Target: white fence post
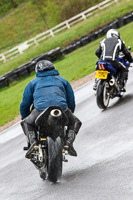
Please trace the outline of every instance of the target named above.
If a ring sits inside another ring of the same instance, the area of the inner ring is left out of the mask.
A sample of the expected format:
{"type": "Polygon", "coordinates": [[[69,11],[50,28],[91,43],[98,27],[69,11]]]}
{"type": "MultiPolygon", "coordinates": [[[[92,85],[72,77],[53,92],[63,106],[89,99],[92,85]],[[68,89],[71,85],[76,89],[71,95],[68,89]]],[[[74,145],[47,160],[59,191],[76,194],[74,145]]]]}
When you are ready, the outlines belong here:
{"type": "Polygon", "coordinates": [[[21,47],[20,49],[18,45],[18,50],[21,55],[23,52],[21,49],[21,47]]]}
{"type": "Polygon", "coordinates": [[[52,30],[50,30],[50,34],[53,38],[55,36],[52,30]]]}
{"type": "Polygon", "coordinates": [[[70,29],[70,25],[66,20],[66,25],[68,29],[70,29]]]}
{"type": "Polygon", "coordinates": [[[36,46],[38,46],[38,42],[37,42],[36,38],[34,38],[34,42],[36,46]]]}
{"type": "Polygon", "coordinates": [[[0,54],[2,57],[4,64],[6,62],[6,58],[4,54],[0,54]]]}
{"type": "Polygon", "coordinates": [[[82,17],[85,21],[86,20],[86,16],[82,13],[82,17]]]}

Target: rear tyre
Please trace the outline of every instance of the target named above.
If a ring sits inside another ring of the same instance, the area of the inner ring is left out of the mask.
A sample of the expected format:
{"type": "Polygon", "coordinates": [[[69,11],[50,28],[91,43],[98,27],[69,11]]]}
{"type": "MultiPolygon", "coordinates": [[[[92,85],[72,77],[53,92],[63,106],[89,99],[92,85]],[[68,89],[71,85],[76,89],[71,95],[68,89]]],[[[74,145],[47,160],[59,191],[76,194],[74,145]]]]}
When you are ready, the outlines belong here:
{"type": "Polygon", "coordinates": [[[61,178],[62,174],[62,145],[61,138],[59,137],[57,137],[55,141],[51,138],[49,137],[47,138],[48,146],[48,180],[55,183],[61,178]]]}
{"type": "Polygon", "coordinates": [[[99,108],[102,109],[106,109],[109,103],[110,98],[109,95],[109,90],[108,92],[109,87],[109,83],[107,81],[103,81],[101,79],[98,85],[96,97],[96,101],[99,108]]]}

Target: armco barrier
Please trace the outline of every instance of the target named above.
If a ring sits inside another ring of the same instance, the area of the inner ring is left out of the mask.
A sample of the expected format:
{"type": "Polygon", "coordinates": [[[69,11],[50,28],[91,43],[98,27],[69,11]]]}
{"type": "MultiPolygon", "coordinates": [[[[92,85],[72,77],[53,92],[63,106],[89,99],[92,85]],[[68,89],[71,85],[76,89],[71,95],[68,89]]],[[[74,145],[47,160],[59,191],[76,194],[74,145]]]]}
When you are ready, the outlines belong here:
{"type": "Polygon", "coordinates": [[[121,27],[127,24],[128,23],[133,21],[133,12],[132,12],[128,14],[124,16],[123,16],[118,19],[119,23],[119,27],[121,27]]]}
{"type": "Polygon", "coordinates": [[[8,86],[9,84],[6,78],[3,76],[4,77],[0,77],[0,88],[2,88],[8,86]]]}
{"type": "Polygon", "coordinates": [[[97,30],[88,35],[86,35],[82,37],[78,40],[74,41],[68,46],[62,50],[60,49],[62,48],[58,47],[55,49],[50,50],[50,51],[40,55],[34,58],[29,62],[8,73],[3,76],[0,77],[0,88],[2,88],[9,85],[9,83],[14,82],[12,81],[18,80],[22,77],[25,77],[29,75],[31,71],[33,71],[35,70],[35,66],[38,61],[44,59],[51,61],[54,61],[62,57],[63,55],[71,53],[73,51],[78,48],[83,46],[96,39],[105,35],[108,30],[112,28],[119,28],[133,21],[133,12],[130,13],[117,19],[118,20],[113,21],[106,25],[101,27],[97,30]]]}
{"type": "Polygon", "coordinates": [[[13,71],[9,72],[3,76],[6,78],[6,79],[9,85],[9,81],[11,83],[12,82],[20,80],[19,79],[19,78],[16,72],[15,71],[14,69],[13,71]]]}
{"type": "Polygon", "coordinates": [[[123,17],[124,21],[126,24],[132,21],[133,21],[133,12],[123,17]]]}

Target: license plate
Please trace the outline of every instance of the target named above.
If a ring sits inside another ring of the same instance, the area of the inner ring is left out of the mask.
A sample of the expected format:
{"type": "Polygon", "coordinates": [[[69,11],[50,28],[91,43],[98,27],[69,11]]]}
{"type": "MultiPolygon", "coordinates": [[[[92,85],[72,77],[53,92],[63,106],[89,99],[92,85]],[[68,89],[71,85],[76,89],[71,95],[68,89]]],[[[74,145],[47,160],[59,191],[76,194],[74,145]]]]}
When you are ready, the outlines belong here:
{"type": "Polygon", "coordinates": [[[107,79],[108,71],[97,70],[95,76],[95,78],[102,79],[107,79]]]}

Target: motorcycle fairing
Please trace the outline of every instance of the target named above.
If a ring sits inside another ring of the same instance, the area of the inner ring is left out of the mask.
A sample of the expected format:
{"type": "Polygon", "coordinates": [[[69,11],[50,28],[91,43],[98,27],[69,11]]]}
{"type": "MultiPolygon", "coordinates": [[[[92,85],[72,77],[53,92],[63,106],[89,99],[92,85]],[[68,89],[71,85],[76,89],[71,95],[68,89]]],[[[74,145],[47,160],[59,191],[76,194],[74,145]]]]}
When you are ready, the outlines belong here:
{"type": "Polygon", "coordinates": [[[111,74],[116,75],[117,71],[116,70],[111,64],[111,63],[108,62],[103,60],[98,60],[96,64],[96,66],[95,70],[105,70],[110,72],[111,74]]]}
{"type": "Polygon", "coordinates": [[[51,106],[47,108],[37,117],[37,118],[35,122],[36,125],[40,133],[41,138],[42,137],[46,137],[50,135],[55,135],[55,136],[59,135],[60,134],[58,133],[63,134],[64,130],[64,126],[67,126],[68,124],[68,118],[64,112],[60,107],[56,106],[51,106]],[[53,109],[58,109],[60,110],[62,114],[60,120],[59,118],[58,124],[53,125],[49,125],[48,120],[50,113],[53,109]]]}
{"type": "Polygon", "coordinates": [[[51,111],[51,110],[55,109],[59,109],[62,113],[62,120],[64,125],[68,124],[68,119],[66,115],[62,109],[60,107],[56,106],[51,106],[47,108],[37,117],[37,118],[35,122],[37,126],[44,126],[44,121],[47,121],[49,115],[51,111]]]}
{"type": "Polygon", "coordinates": [[[125,67],[126,65],[127,69],[130,65],[130,62],[129,61],[122,58],[123,57],[118,57],[118,61],[124,64],[125,67]]]}

